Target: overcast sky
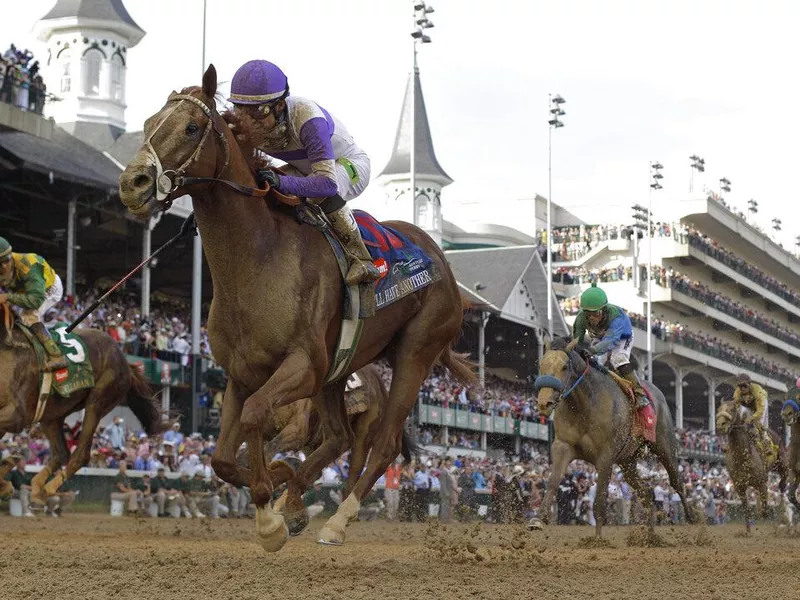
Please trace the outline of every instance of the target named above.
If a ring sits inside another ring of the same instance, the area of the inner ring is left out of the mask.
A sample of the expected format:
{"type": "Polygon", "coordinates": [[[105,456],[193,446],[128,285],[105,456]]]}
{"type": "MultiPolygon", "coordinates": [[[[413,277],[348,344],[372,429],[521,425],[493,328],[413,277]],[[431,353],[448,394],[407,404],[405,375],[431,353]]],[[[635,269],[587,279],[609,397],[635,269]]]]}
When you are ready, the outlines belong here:
{"type": "MultiPolygon", "coordinates": [[[[764,225],[777,215],[784,221],[784,246],[793,247],[800,194],[795,183],[799,126],[796,60],[800,53],[800,2],[786,1],[514,0],[432,0],[433,43],[422,47],[419,59],[424,92],[438,160],[455,182],[443,192],[444,218],[460,223],[479,220],[532,229],[532,206],[516,199],[547,193],[547,93],[559,93],[567,99],[565,126],[554,135],[553,201],[568,206],[587,204],[615,207],[627,218],[630,204],[647,201],[649,160],[663,162],[666,188],[655,196],[656,205],[687,196],[690,174],[688,155],[696,153],[706,159],[705,183],[716,190],[719,178],[726,175],[734,185],[728,200],[744,209],[749,198],[758,200],[764,225]]],[[[216,65],[221,81],[229,81],[238,65],[255,57],[273,60],[287,72],[294,93],[314,99],[340,118],[372,159],[374,176],[384,167],[390,153],[412,54],[410,33],[412,10],[410,0],[208,0],[207,61],[216,65]]],[[[202,0],[125,0],[126,8],[148,35],[129,52],[127,82],[128,130],[140,129],[145,118],[158,110],[171,90],[199,83],[201,74],[202,0]]],[[[29,34],[34,23],[50,9],[55,0],[25,0],[0,20],[0,43],[42,48],[29,34]]],[[[695,191],[704,183],[695,178],[695,191]]]]}

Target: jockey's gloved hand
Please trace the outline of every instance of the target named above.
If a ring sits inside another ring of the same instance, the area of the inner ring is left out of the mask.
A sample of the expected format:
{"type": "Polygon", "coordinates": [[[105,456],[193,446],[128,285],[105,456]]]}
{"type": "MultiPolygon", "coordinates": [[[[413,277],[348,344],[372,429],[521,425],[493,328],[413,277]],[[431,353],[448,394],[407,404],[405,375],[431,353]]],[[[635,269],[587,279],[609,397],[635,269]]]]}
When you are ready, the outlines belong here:
{"type": "Polygon", "coordinates": [[[599,341],[591,344],[590,351],[594,354],[603,354],[609,350],[611,344],[606,341],[599,341]]]}
{"type": "Polygon", "coordinates": [[[256,172],[256,180],[260,188],[266,183],[272,188],[279,190],[280,188],[280,175],[273,170],[269,169],[262,169],[256,172]]]}

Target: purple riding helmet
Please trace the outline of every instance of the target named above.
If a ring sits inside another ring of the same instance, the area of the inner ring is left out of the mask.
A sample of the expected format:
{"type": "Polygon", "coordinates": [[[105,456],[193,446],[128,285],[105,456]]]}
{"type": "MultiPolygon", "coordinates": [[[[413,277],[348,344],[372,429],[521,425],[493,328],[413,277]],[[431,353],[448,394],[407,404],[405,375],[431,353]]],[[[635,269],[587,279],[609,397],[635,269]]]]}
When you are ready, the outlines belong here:
{"type": "Polygon", "coordinates": [[[268,104],[278,100],[283,99],[289,95],[289,90],[287,77],[279,67],[272,63],[265,60],[251,60],[242,65],[236,72],[232,80],[230,96],[227,100],[233,104],[246,105],[253,105],[268,104]]]}

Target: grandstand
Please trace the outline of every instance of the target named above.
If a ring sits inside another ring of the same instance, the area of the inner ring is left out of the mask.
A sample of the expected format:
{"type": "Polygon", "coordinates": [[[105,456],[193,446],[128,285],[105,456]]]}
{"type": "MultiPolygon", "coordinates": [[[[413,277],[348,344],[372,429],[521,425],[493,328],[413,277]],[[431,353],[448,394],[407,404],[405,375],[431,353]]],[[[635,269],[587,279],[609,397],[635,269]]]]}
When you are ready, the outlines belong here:
{"type": "MultiPolygon", "coordinates": [[[[443,218],[440,198],[442,190],[452,181],[436,159],[418,72],[406,88],[392,156],[373,184],[385,189],[384,201],[365,207],[380,219],[400,218],[418,223],[440,242],[457,278],[467,310],[460,350],[471,353],[489,392],[470,391],[465,403],[442,402],[430,395],[430,403],[422,402],[416,416],[445,448],[455,437],[482,454],[497,447],[518,455],[532,443],[547,443],[548,425],[539,421],[527,377],[537,371],[547,328],[548,301],[553,307],[555,335],[569,334],[573,299],[596,277],[603,281],[612,299],[631,311],[638,327],[644,322],[642,266],[649,259],[635,254],[628,222],[587,226],[576,213],[555,205],[555,296],[546,298],[545,245],[517,230],[487,223],[466,230],[443,218]],[[413,203],[409,195],[410,93],[417,93],[417,189],[413,203]]],[[[12,101],[0,109],[0,229],[15,246],[42,253],[64,277],[68,297],[60,315],[66,319],[139,262],[142,256],[174,235],[187,211],[186,198],[163,217],[144,224],[129,217],[116,197],[117,176],[143,140],[140,130],[126,131],[124,113],[127,54],[145,34],[117,2],[89,20],[59,13],[66,6],[59,3],[35,28],[59,60],[45,71],[46,80],[61,100],[43,108],[56,122],[12,101]],[[83,37],[66,39],[67,25],[82,27],[83,37]],[[95,79],[94,60],[115,77],[95,79]],[[75,106],[86,99],[92,110],[78,111],[75,106]],[[84,53],[64,51],[64,42],[84,53]]],[[[692,430],[713,428],[712,408],[729,390],[730,379],[743,368],[768,387],[777,402],[795,373],[799,309],[789,288],[800,282],[799,263],[715,199],[683,201],[683,214],[656,226],[654,247],[656,355],[654,381],[666,393],[679,425],[692,430]],[[701,282],[706,282],[735,303],[711,304],[701,282]],[[719,248],[737,248],[736,258],[719,248]]],[[[171,406],[191,413],[193,427],[213,434],[218,415],[202,406],[209,393],[203,384],[193,398],[189,386],[194,361],[186,357],[185,335],[193,329],[187,304],[192,282],[192,244],[186,240],[173,247],[139,277],[132,278],[108,306],[94,314],[92,324],[117,332],[132,361],[143,361],[152,380],[170,390],[171,406]]],[[[212,294],[210,275],[203,269],[203,299],[207,304],[212,294]]],[[[211,368],[211,388],[223,387],[225,375],[211,368]]],[[[212,350],[204,343],[202,368],[213,367],[212,350]]],[[[544,211],[545,198],[535,197],[537,223],[544,211]]],[[[641,361],[645,339],[637,336],[637,352],[641,361]]],[[[770,411],[773,425],[778,426],[776,410],[770,411]]]]}

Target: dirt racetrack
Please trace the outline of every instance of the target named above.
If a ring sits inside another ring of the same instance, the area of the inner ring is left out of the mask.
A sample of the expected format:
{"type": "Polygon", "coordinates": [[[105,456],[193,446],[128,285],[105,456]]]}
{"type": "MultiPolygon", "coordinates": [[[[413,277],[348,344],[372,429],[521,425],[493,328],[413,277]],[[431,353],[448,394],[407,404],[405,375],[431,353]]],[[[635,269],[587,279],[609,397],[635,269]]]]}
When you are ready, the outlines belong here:
{"type": "Polygon", "coordinates": [[[385,522],[355,523],[348,529],[348,544],[342,548],[322,547],[313,541],[322,521],[313,521],[309,529],[276,554],[266,555],[254,541],[253,520],[226,521],[123,518],[85,514],[70,514],[58,520],[41,516],[34,519],[0,517],[2,544],[0,555],[0,599],[166,598],[308,599],[508,599],[512,598],[711,599],[800,598],[800,535],[777,530],[774,525],[760,525],[752,537],[742,537],[743,526],[657,528],[663,547],[639,547],[628,545],[643,539],[639,528],[608,528],[609,548],[593,544],[587,527],[552,527],[532,534],[518,526],[392,524],[385,522]]]}

